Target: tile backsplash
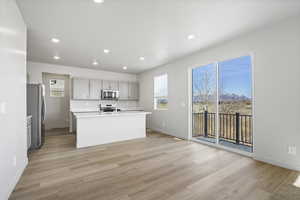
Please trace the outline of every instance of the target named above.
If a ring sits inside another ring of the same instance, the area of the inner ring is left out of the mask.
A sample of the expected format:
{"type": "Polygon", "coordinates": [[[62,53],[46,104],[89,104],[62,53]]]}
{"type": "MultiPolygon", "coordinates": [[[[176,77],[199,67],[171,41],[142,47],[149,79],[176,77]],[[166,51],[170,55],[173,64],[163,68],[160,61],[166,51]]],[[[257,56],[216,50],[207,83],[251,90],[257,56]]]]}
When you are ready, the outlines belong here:
{"type": "Polygon", "coordinates": [[[70,109],[71,111],[77,109],[84,109],[97,110],[100,103],[103,105],[110,104],[116,105],[119,108],[135,108],[139,107],[139,102],[137,101],[85,101],[71,100],[70,103],[70,109]]]}

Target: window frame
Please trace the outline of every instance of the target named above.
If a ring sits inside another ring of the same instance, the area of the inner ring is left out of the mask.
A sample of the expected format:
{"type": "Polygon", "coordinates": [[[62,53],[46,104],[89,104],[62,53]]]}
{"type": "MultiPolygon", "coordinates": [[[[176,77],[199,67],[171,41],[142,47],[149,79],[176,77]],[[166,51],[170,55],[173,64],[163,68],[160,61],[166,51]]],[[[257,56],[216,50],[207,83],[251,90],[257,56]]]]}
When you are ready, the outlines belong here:
{"type": "Polygon", "coordinates": [[[169,97],[168,99],[169,93],[168,95],[169,84],[168,73],[164,73],[156,75],[153,78],[153,110],[157,111],[161,111],[168,110],[169,102],[169,97]],[[155,93],[155,79],[159,77],[163,77],[161,76],[166,76],[167,87],[166,88],[167,92],[167,96],[156,96],[155,93]],[[156,99],[158,98],[163,98],[167,99],[167,104],[166,108],[158,108],[156,103],[156,99]]]}
{"type": "Polygon", "coordinates": [[[49,97],[52,98],[65,98],[65,89],[66,89],[65,87],[66,83],[64,79],[61,79],[53,78],[49,80],[49,97]],[[52,91],[54,91],[59,92],[58,91],[59,90],[54,90],[56,89],[52,88],[52,86],[51,82],[54,81],[62,81],[63,88],[60,88],[63,90],[59,91],[61,93],[63,94],[60,96],[52,95],[52,91]]]}

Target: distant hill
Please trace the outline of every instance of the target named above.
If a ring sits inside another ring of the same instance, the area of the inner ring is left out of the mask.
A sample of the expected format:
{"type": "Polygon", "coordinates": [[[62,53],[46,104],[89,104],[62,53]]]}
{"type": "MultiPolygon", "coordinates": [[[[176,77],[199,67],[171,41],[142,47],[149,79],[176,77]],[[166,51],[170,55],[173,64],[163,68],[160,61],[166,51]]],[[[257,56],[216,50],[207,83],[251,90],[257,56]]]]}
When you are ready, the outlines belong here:
{"type": "Polygon", "coordinates": [[[243,95],[231,94],[224,94],[220,96],[220,101],[248,101],[252,99],[243,95]]]}
{"type": "MultiPolygon", "coordinates": [[[[219,98],[220,101],[249,101],[252,99],[243,95],[231,94],[222,94],[219,98]]],[[[201,95],[197,96],[193,96],[193,102],[200,102],[204,101],[205,98],[206,100],[205,96],[201,95]]],[[[216,99],[217,98],[213,95],[209,95],[208,98],[209,101],[215,101],[216,99]]]]}

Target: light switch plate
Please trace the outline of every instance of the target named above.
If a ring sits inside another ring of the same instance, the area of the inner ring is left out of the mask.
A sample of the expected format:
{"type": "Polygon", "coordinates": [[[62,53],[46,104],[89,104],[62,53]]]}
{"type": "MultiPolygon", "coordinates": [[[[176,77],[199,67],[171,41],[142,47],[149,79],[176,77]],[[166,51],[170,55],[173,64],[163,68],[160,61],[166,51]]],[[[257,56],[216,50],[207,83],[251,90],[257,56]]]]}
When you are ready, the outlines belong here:
{"type": "Polygon", "coordinates": [[[0,105],[0,113],[2,114],[6,114],[6,105],[7,107],[6,102],[1,102],[0,105]]]}
{"type": "Polygon", "coordinates": [[[289,146],[288,149],[288,154],[295,155],[296,155],[296,146],[289,146]]]}
{"type": "Polygon", "coordinates": [[[17,164],[17,160],[15,155],[13,158],[13,165],[15,168],[17,164]]]}

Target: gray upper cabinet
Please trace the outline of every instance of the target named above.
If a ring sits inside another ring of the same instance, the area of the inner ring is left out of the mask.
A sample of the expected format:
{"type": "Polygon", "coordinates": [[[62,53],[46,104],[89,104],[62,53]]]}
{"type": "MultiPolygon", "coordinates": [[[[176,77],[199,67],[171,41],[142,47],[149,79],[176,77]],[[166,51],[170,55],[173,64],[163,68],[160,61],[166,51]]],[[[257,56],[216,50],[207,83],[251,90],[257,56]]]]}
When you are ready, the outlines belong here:
{"type": "Polygon", "coordinates": [[[77,78],[73,78],[73,95],[73,99],[89,99],[89,79],[77,78]]]}
{"type": "Polygon", "coordinates": [[[119,84],[119,99],[122,100],[127,100],[129,97],[129,83],[125,81],[120,81],[119,84]]]}
{"type": "Polygon", "coordinates": [[[102,87],[103,89],[108,90],[119,90],[119,86],[118,81],[110,80],[103,80],[102,83],[103,84],[102,87]]]}
{"type": "Polygon", "coordinates": [[[139,84],[136,82],[129,82],[129,88],[128,92],[129,90],[128,94],[129,92],[128,96],[128,99],[134,100],[138,100],[139,98],[139,84]]]}
{"type": "Polygon", "coordinates": [[[72,87],[73,92],[72,99],[77,100],[97,100],[101,99],[101,91],[102,89],[111,90],[116,90],[120,92],[119,95],[119,99],[122,100],[138,100],[139,98],[139,86],[137,82],[120,81],[108,80],[91,79],[81,78],[73,78],[72,81],[73,82],[72,87]]]}
{"type": "Polygon", "coordinates": [[[119,89],[119,81],[110,81],[112,91],[113,90],[114,90],[118,91],[119,89]]]}
{"type": "Polygon", "coordinates": [[[90,90],[89,99],[94,99],[96,100],[101,99],[101,94],[102,84],[102,80],[101,80],[94,79],[90,80],[90,90]]]}

